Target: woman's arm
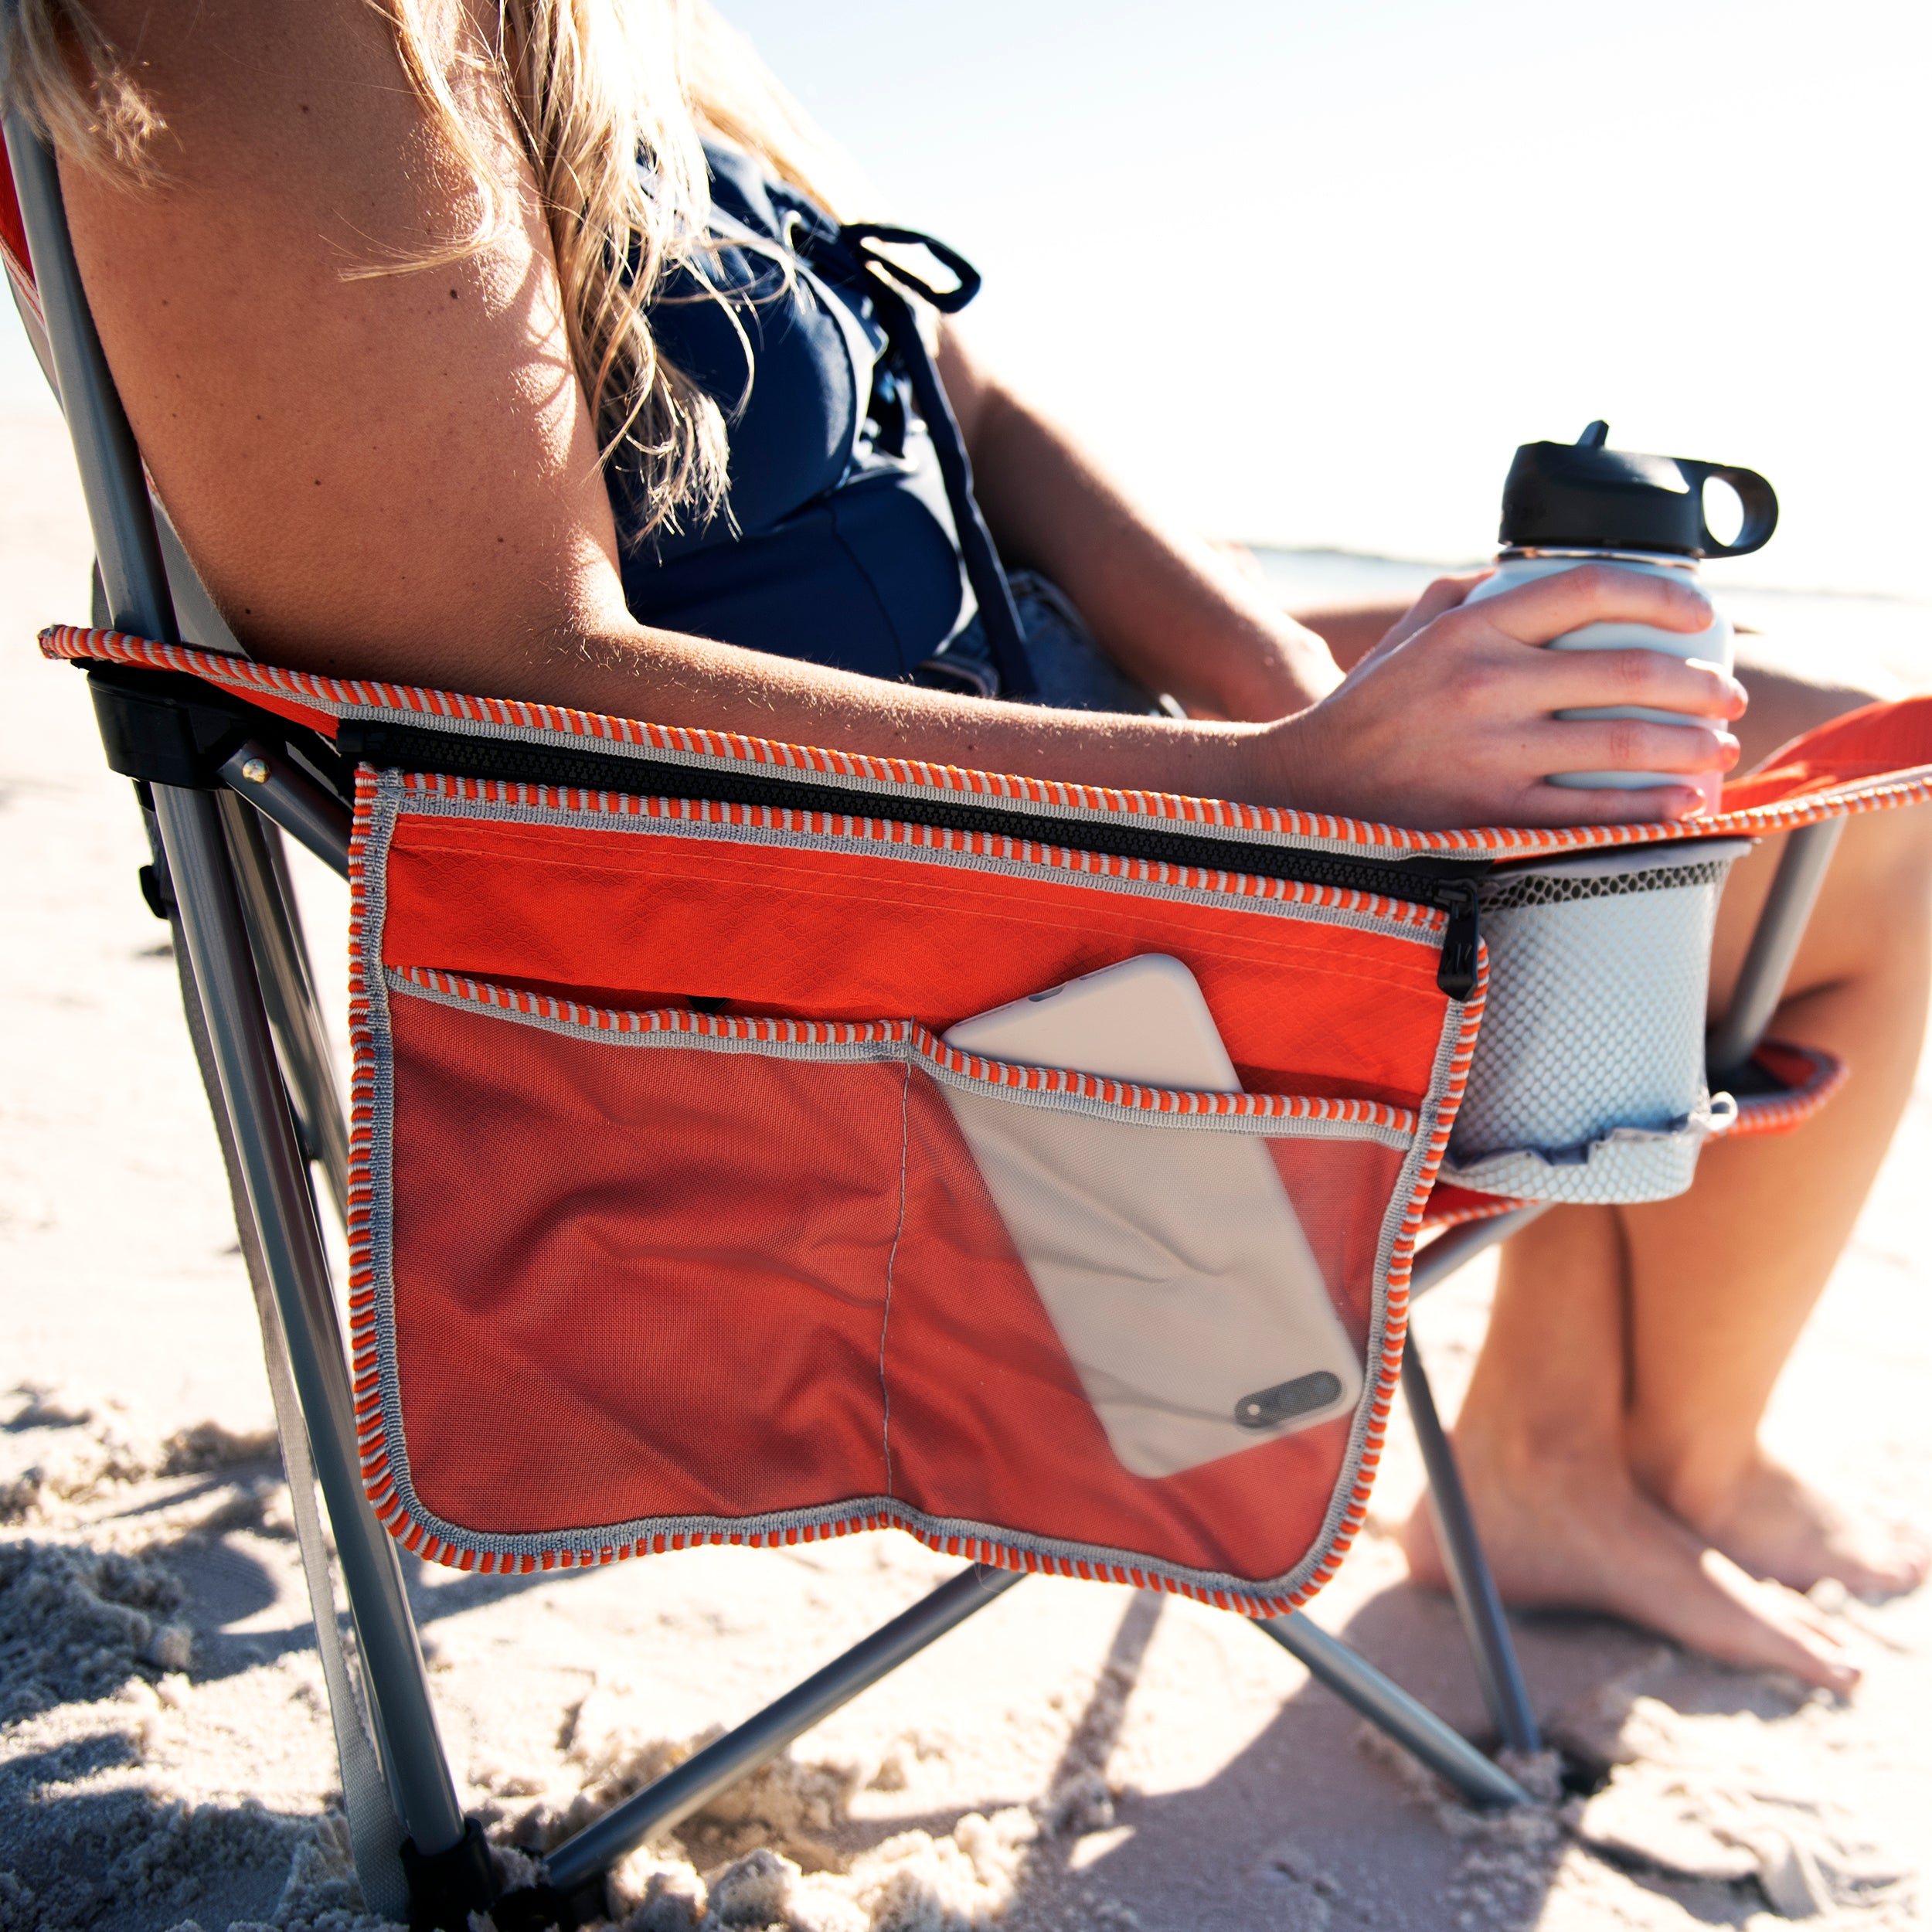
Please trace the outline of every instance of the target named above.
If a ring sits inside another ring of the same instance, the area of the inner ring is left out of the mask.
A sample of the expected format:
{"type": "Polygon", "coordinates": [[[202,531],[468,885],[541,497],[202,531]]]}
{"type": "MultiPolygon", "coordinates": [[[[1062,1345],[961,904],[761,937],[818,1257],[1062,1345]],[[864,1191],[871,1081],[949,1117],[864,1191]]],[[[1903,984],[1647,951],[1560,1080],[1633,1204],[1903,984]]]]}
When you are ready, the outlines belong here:
{"type": "Polygon", "coordinates": [[[102,29],[132,48],[168,125],[156,148],[162,186],[127,188],[63,158],[61,172],[81,267],[111,363],[158,489],[236,635],[269,661],[1067,780],[1300,804],[1414,824],[1549,822],[1685,811],[1698,797],[1688,784],[1638,793],[1554,792],[1541,773],[1621,767],[1692,774],[1728,764],[1735,742],[1713,726],[1556,723],[1557,707],[1635,702],[1722,720],[1742,706],[1730,680],[1653,652],[1548,654],[1529,647],[1583,622],[1616,617],[1692,631],[1708,620],[1702,600],[1643,576],[1580,570],[1460,611],[1445,591],[1409,641],[1313,709],[1269,726],[1117,718],[951,699],[638,625],[623,604],[613,523],[588,413],[571,363],[555,267],[533,184],[499,101],[452,59],[451,70],[513,214],[497,246],[449,267],[358,278],[351,270],[415,256],[464,230],[473,213],[464,175],[437,143],[403,77],[385,23],[363,0],[202,0],[192,9],[95,0],[102,29]]]}
{"type": "Polygon", "coordinates": [[[977,495],[1003,554],[1015,566],[1038,569],[1066,592],[1119,666],[1151,690],[1172,692],[1192,715],[1260,721],[1285,716],[1319,700],[1339,682],[1341,674],[1319,636],[1287,616],[1276,601],[1205,543],[1171,532],[1152,521],[1057,422],[995,376],[951,325],[942,331],[940,370],[974,464],[977,495]]]}

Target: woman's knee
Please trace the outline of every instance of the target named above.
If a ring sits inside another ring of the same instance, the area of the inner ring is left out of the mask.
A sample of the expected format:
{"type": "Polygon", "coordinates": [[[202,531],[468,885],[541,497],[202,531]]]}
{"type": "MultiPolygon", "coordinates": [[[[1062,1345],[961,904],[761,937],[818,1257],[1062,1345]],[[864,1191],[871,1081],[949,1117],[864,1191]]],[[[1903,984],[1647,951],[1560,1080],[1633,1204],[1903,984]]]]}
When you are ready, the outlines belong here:
{"type": "Polygon", "coordinates": [[[1750,696],[1750,707],[1733,729],[1743,747],[1737,770],[1749,772],[1790,740],[1869,704],[1906,696],[1904,688],[1877,666],[1862,666],[1855,675],[1831,674],[1774,651],[1766,638],[1753,636],[1740,640],[1736,669],[1750,696]]]}
{"type": "Polygon", "coordinates": [[[1899,920],[1908,916],[1923,918],[1932,904],[1932,810],[1917,805],[1855,815],[1846,821],[1827,881],[1830,916],[1875,926],[1881,931],[1896,931],[1899,920]]]}
{"type": "MultiPolygon", "coordinates": [[[[1920,807],[1855,815],[1845,821],[1791,978],[1794,993],[1859,974],[1882,957],[1915,950],[1898,945],[1909,929],[1918,934],[1932,915],[1932,808],[1920,807]]],[[[1738,672],[1752,692],[1753,703],[1740,734],[1746,746],[1740,769],[1749,769],[1789,740],[1869,703],[1901,695],[1882,677],[1832,682],[1751,661],[1741,651],[1738,672]]],[[[1781,836],[1767,838],[1734,868],[1720,907],[1713,960],[1712,1007],[1720,1012],[1748,945],[1787,842],[1781,836]]]]}
{"type": "MultiPolygon", "coordinates": [[[[1928,934],[1932,932],[1932,808],[1920,807],[1856,815],[1846,821],[1783,990],[1787,1001],[1830,987],[1891,985],[1922,1017],[1928,934]]],[[[1783,836],[1767,839],[1734,868],[1720,906],[1711,960],[1708,1009],[1713,1021],[1726,1009],[1787,842],[1783,836]]],[[[1901,1025],[1920,1023],[1900,1005],[1901,1025]]]]}

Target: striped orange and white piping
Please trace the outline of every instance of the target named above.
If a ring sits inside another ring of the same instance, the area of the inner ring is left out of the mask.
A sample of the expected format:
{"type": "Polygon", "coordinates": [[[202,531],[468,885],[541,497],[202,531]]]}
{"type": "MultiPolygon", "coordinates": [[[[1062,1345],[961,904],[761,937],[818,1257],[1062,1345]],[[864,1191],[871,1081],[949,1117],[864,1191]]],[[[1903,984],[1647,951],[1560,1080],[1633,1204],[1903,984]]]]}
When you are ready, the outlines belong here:
{"type": "Polygon", "coordinates": [[[1162,1089],[1125,1083],[1077,1071],[998,1061],[962,1052],[911,1019],[857,1023],[702,1013],[682,1009],[636,1010],[605,1009],[540,992],[506,987],[436,969],[413,967],[399,969],[399,976],[410,984],[450,998],[597,1032],[633,1037],[642,1035],[802,1046],[902,1047],[934,1067],[992,1087],[1069,1097],[1155,1114],[1306,1121],[1371,1127],[1407,1137],[1417,1131],[1420,1117],[1410,1110],[1368,1099],[1280,1094],[1162,1089]]]}
{"type": "Polygon", "coordinates": [[[117,631],[56,624],[39,634],[43,654],[52,658],[96,660],[187,672],[243,696],[262,696],[337,717],[376,713],[516,734],[555,734],[626,750],[757,766],[786,775],[852,780],[1044,809],[1142,818],[1187,828],[1360,846],[1366,855],[1441,852],[1498,859],[1713,836],[1761,836],[1841,815],[1920,803],[1932,798],[1932,766],[1836,787],[1830,792],[1687,821],[1547,828],[1483,827],[1427,832],[1325,813],[990,773],[918,760],[809,747],[701,728],[665,726],[551,704],[469,696],[373,679],[345,679],[284,669],[187,645],[168,645],[117,631]]]}
{"type": "Polygon", "coordinates": [[[877,847],[992,859],[1064,872],[1290,904],[1318,906],[1361,913],[1434,933],[1446,925],[1447,914],[1431,906],[1366,890],[1108,853],[1026,838],[1010,833],[961,830],[895,818],[577,788],[519,781],[484,781],[431,773],[404,773],[400,781],[405,791],[417,796],[625,821],[645,820],[817,836],[877,847]]]}
{"type": "Polygon", "coordinates": [[[1847,1062],[1824,1049],[1772,1039],[1758,1050],[1809,1063],[1811,1071],[1798,1083],[1777,1093],[1739,1097],[1737,1117],[1726,1134],[1727,1139],[1781,1134],[1797,1130],[1828,1104],[1850,1077],[1851,1070],[1847,1062]]]}

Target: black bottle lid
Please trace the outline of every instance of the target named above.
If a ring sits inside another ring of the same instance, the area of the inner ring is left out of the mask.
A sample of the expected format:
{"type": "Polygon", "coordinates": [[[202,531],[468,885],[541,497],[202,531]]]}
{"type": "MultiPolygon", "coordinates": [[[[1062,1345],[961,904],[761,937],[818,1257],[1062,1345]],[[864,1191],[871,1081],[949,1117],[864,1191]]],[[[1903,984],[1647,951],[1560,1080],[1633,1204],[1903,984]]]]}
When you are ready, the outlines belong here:
{"type": "Polygon", "coordinates": [[[1574,445],[1541,441],[1519,447],[1507,478],[1503,497],[1501,542],[1507,548],[1577,548],[1672,553],[1699,557],[1734,556],[1761,549],[1776,529],[1778,505],[1770,484],[1756,472],[1731,465],[1613,450],[1607,447],[1607,424],[1594,421],[1574,445]],[[1712,534],[1705,519],[1703,485],[1713,477],[1736,489],[1743,508],[1743,522],[1735,542],[1725,545],[1712,534]]]}

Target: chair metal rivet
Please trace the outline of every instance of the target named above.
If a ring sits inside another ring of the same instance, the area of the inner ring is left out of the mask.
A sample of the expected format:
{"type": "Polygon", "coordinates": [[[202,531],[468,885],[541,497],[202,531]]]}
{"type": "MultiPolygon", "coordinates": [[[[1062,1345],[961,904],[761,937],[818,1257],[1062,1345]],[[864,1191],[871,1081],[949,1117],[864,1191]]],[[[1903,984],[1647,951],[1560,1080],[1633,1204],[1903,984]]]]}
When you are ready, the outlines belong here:
{"type": "Polygon", "coordinates": [[[254,784],[265,784],[270,777],[269,766],[260,758],[251,758],[246,760],[240,767],[242,776],[254,784]]]}

